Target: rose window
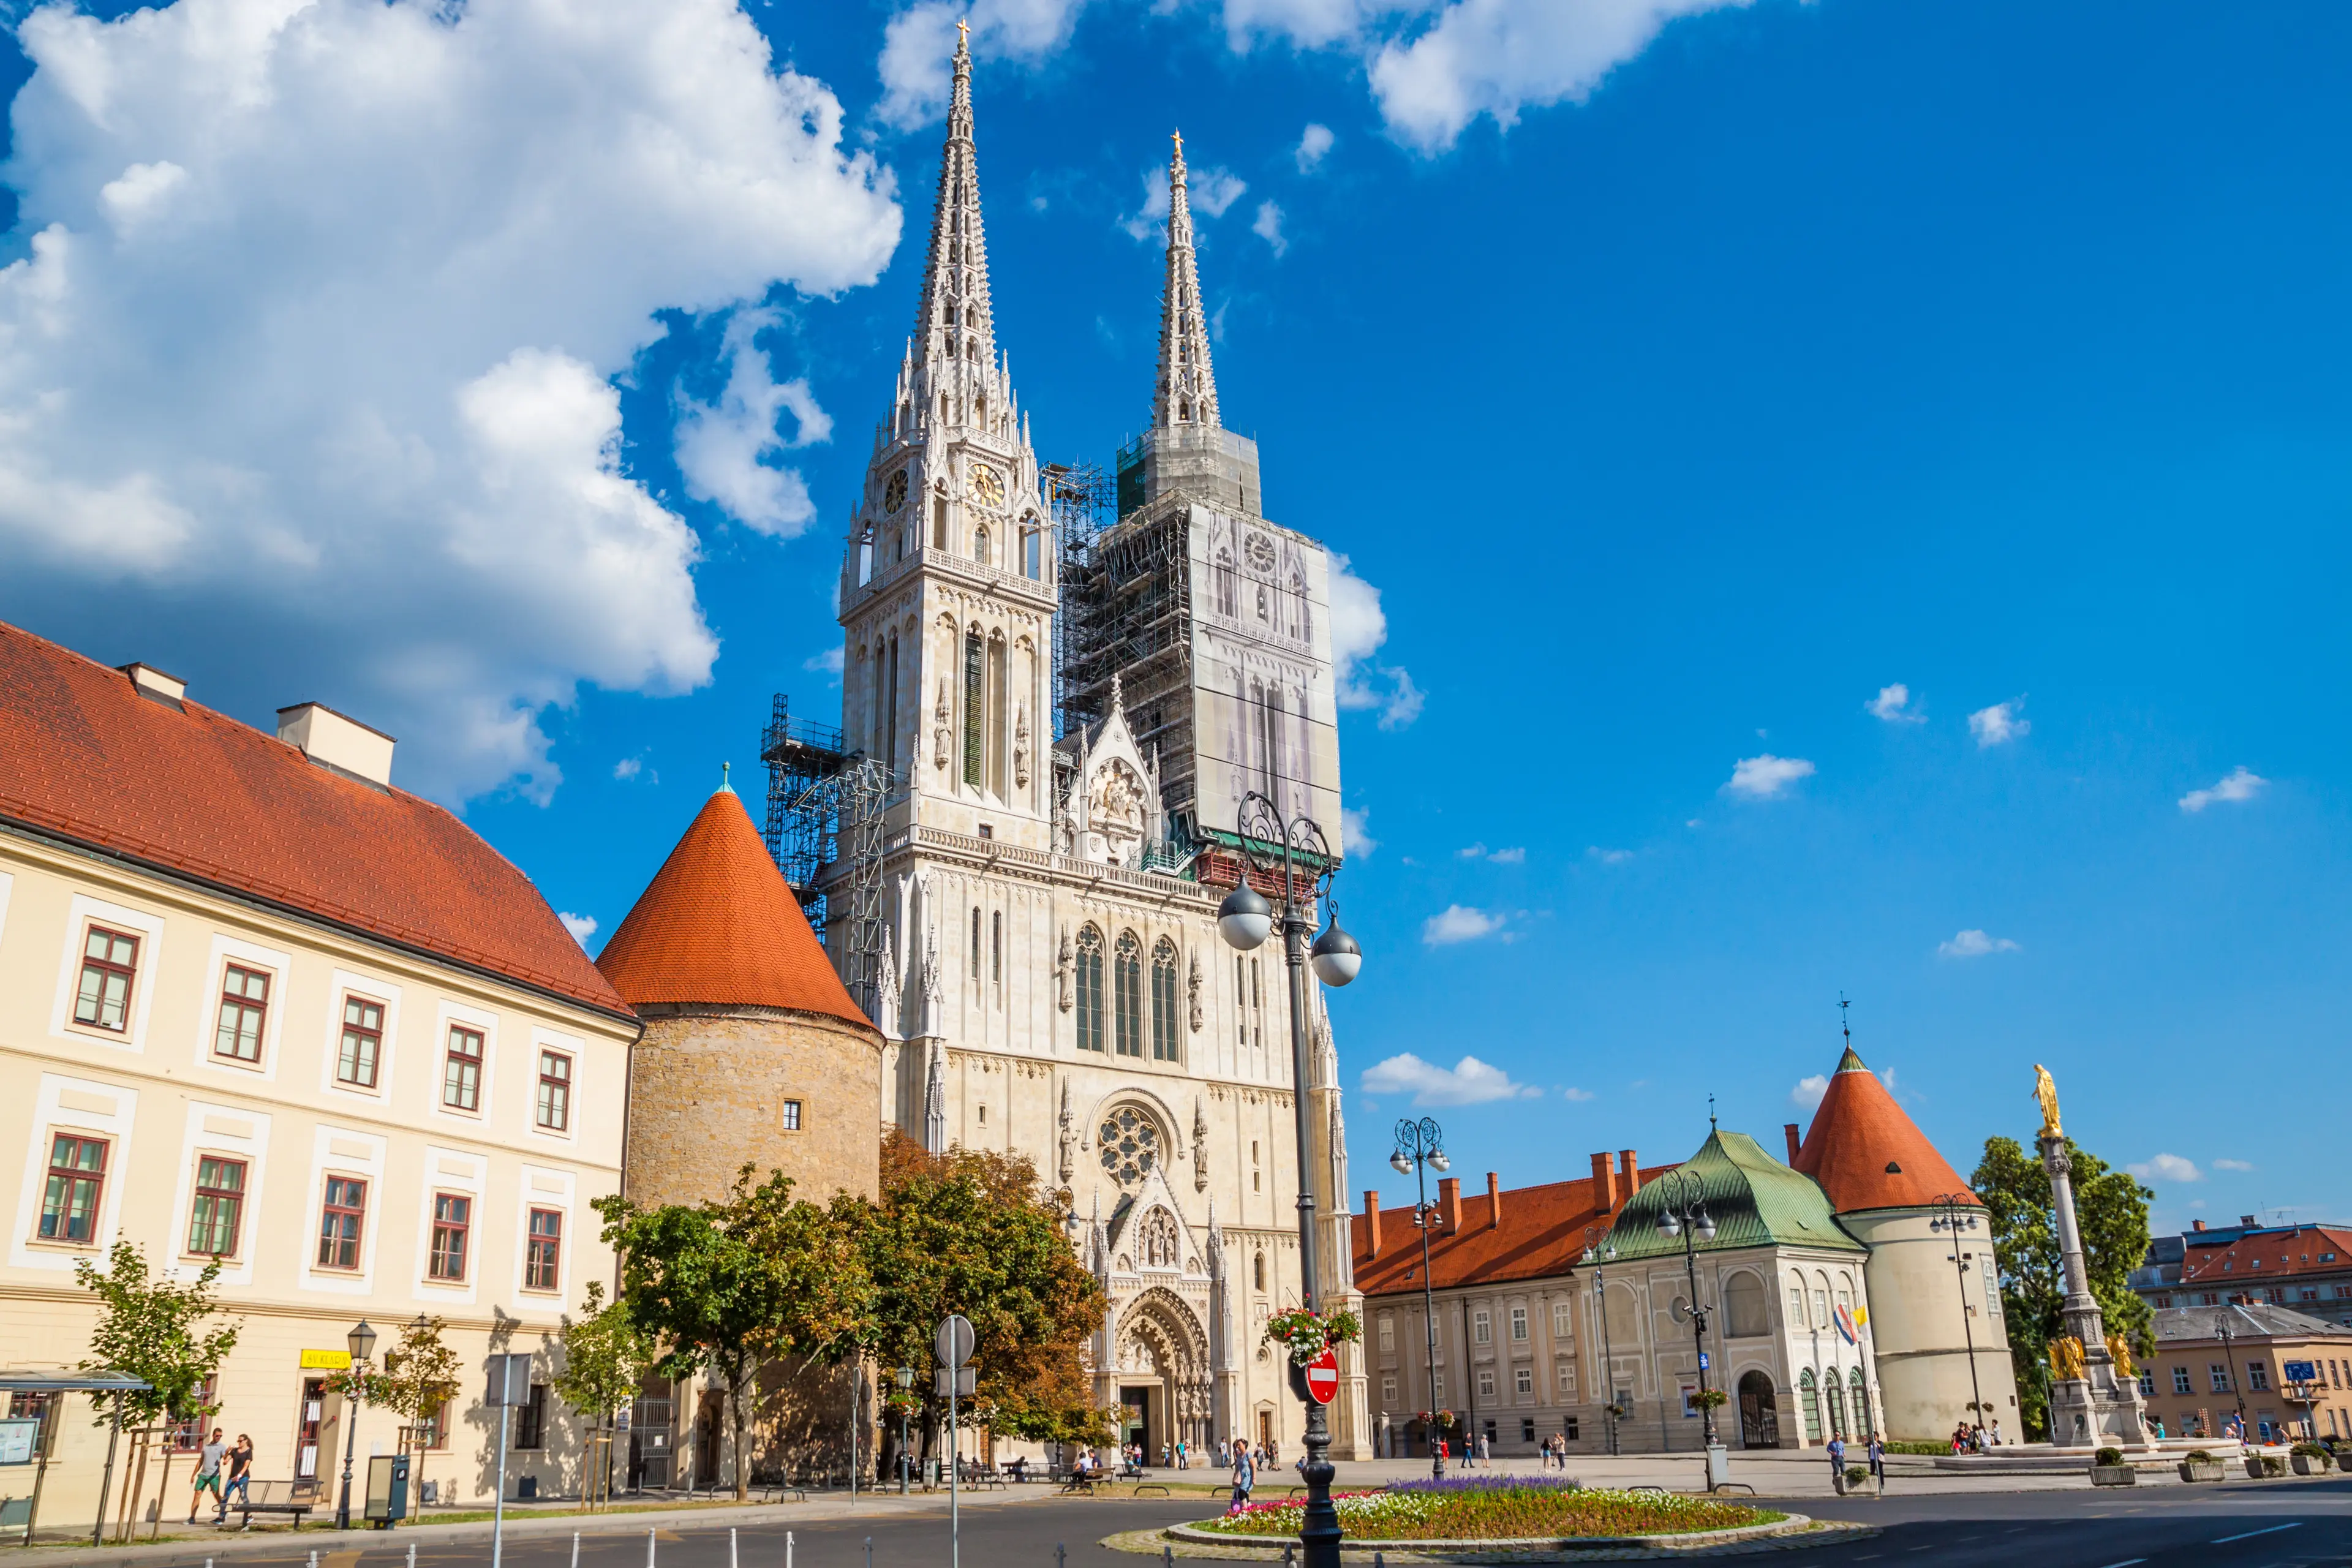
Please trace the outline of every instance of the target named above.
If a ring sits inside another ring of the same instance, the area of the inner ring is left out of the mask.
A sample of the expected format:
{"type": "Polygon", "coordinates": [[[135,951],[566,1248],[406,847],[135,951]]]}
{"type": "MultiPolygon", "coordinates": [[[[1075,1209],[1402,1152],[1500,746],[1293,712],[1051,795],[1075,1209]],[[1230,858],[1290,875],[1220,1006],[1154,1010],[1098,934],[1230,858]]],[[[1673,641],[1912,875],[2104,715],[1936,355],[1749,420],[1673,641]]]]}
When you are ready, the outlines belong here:
{"type": "Polygon", "coordinates": [[[1134,1186],[1159,1163],[1161,1134],[1152,1120],[1131,1108],[1123,1108],[1102,1122],[1098,1137],[1102,1169],[1123,1187],[1134,1186]]]}

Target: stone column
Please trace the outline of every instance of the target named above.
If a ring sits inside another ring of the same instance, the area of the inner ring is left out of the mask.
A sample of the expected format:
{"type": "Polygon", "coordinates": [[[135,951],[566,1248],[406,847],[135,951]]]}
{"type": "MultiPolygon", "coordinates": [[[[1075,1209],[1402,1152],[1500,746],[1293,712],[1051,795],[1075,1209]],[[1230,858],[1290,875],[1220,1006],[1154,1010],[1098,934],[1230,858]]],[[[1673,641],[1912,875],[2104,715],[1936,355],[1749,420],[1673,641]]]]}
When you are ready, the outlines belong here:
{"type": "Polygon", "coordinates": [[[2084,1377],[2052,1379],[2052,1441],[2055,1446],[2149,1445],[2142,1398],[2136,1381],[2122,1376],[2106,1345],[2102,1312],[2089,1287],[2071,1185],[2071,1163],[2063,1136],[2045,1131],[2037,1142],[2050,1180],[2062,1253],[2065,1291],[2062,1314],[2066,1334],[2081,1342],[2084,1354],[2084,1377]]]}

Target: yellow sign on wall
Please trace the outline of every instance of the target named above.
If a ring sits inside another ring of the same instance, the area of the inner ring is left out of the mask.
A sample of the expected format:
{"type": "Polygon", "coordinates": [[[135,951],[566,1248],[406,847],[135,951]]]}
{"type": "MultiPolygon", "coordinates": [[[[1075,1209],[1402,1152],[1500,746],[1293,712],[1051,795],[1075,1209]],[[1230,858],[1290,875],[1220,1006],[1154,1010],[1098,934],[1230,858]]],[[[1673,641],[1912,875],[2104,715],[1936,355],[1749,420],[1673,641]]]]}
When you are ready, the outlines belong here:
{"type": "Polygon", "coordinates": [[[306,1349],[300,1352],[299,1367],[306,1370],[348,1371],[352,1364],[352,1357],[348,1351],[306,1349]]]}

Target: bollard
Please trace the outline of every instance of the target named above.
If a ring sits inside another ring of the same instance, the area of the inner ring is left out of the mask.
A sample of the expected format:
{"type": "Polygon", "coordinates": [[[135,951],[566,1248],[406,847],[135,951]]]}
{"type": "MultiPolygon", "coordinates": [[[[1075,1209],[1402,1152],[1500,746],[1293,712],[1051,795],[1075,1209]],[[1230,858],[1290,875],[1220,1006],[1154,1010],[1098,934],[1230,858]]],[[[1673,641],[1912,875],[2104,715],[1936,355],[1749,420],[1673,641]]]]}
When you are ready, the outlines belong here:
{"type": "Polygon", "coordinates": [[[1385,1568],[1384,1552],[1380,1551],[1375,1551],[1374,1568],[1385,1568]]]}
{"type": "Polygon", "coordinates": [[[793,1559],[794,1536],[793,1531],[788,1531],[786,1540],[785,1568],[793,1568],[793,1559]]]}
{"type": "Polygon", "coordinates": [[[314,1548],[309,1554],[309,1568],[319,1568],[319,1552],[314,1548]]]}
{"type": "Polygon", "coordinates": [[[1055,1549],[1056,1568],[1066,1568],[1066,1549],[1063,1543],[1057,1542],[1055,1549]]]}
{"type": "Polygon", "coordinates": [[[578,1568],[580,1552],[580,1532],[574,1531],[572,1535],[571,1559],[571,1568],[578,1568]]]}
{"type": "Polygon", "coordinates": [[[412,1541],[407,1548],[406,1560],[406,1568],[416,1568],[416,1554],[417,1549],[415,1543],[412,1541]]]}
{"type": "MultiPolygon", "coordinates": [[[[740,1568],[738,1551],[738,1531],[730,1526],[730,1568],[740,1568]]],[[[575,1562],[574,1568],[578,1568],[575,1562]]]]}
{"type": "Polygon", "coordinates": [[[870,1535],[866,1537],[864,1545],[866,1564],[866,1568],[872,1568],[873,1557],[873,1545],[870,1535]]]}
{"type": "Polygon", "coordinates": [[[646,1568],[655,1568],[656,1559],[656,1530],[648,1529],[647,1535],[646,1568]]]}
{"type": "Polygon", "coordinates": [[[1284,1568],[1296,1568],[1294,1558],[1295,1548],[1289,1544],[1286,1544],[1284,1548],[1283,1561],[1284,1568]]]}
{"type": "Polygon", "coordinates": [[[1163,1557],[1163,1568],[1173,1568],[1172,1547],[1163,1542],[1162,1553],[1163,1557]]]}

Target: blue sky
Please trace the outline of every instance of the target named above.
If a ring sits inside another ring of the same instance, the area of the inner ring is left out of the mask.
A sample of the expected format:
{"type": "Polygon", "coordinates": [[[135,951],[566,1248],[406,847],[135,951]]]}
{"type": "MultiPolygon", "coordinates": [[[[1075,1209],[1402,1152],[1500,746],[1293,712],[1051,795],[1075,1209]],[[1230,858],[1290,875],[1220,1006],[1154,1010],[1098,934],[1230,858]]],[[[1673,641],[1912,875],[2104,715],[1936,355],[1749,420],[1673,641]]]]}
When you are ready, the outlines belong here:
{"type": "MultiPolygon", "coordinates": [[[[2079,1142],[2151,1173],[2159,1221],[2352,1213],[2315,1132],[2347,1092],[2347,563],[2352,16],[2331,5],[1545,0],[1039,0],[974,6],[981,167],[999,328],[1043,457],[1103,459],[1145,416],[1160,279],[1143,181],[1181,124],[1196,182],[1226,203],[1201,222],[1225,417],[1262,443],[1268,513],[1328,542],[1379,595],[1386,640],[1356,626],[1371,704],[1342,716],[1346,795],[1373,844],[1341,879],[1366,971],[1337,1001],[1359,1184],[1385,1180],[1389,1123],[1427,1100],[1468,1179],[1557,1180],[1604,1146],[1675,1158],[1705,1136],[1706,1098],[1768,1144],[1837,1055],[1841,991],[1862,1053],[1964,1173],[1986,1135],[2030,1133],[2032,1064],[2052,1068],[2079,1142]]],[[[36,14],[12,67],[15,219],[0,294],[0,615],[111,661],[151,658],[243,718],[317,696],[400,732],[402,780],[452,800],[564,909],[611,930],[729,760],[745,783],[772,692],[829,715],[838,538],[911,316],[939,132],[932,95],[947,8],[577,0],[604,27],[564,30],[527,0],[474,0],[455,26],[357,0],[329,0],[244,47],[268,92],[226,107],[187,13],[291,11],[254,0],[181,0],[143,33],[36,14]]]]}

